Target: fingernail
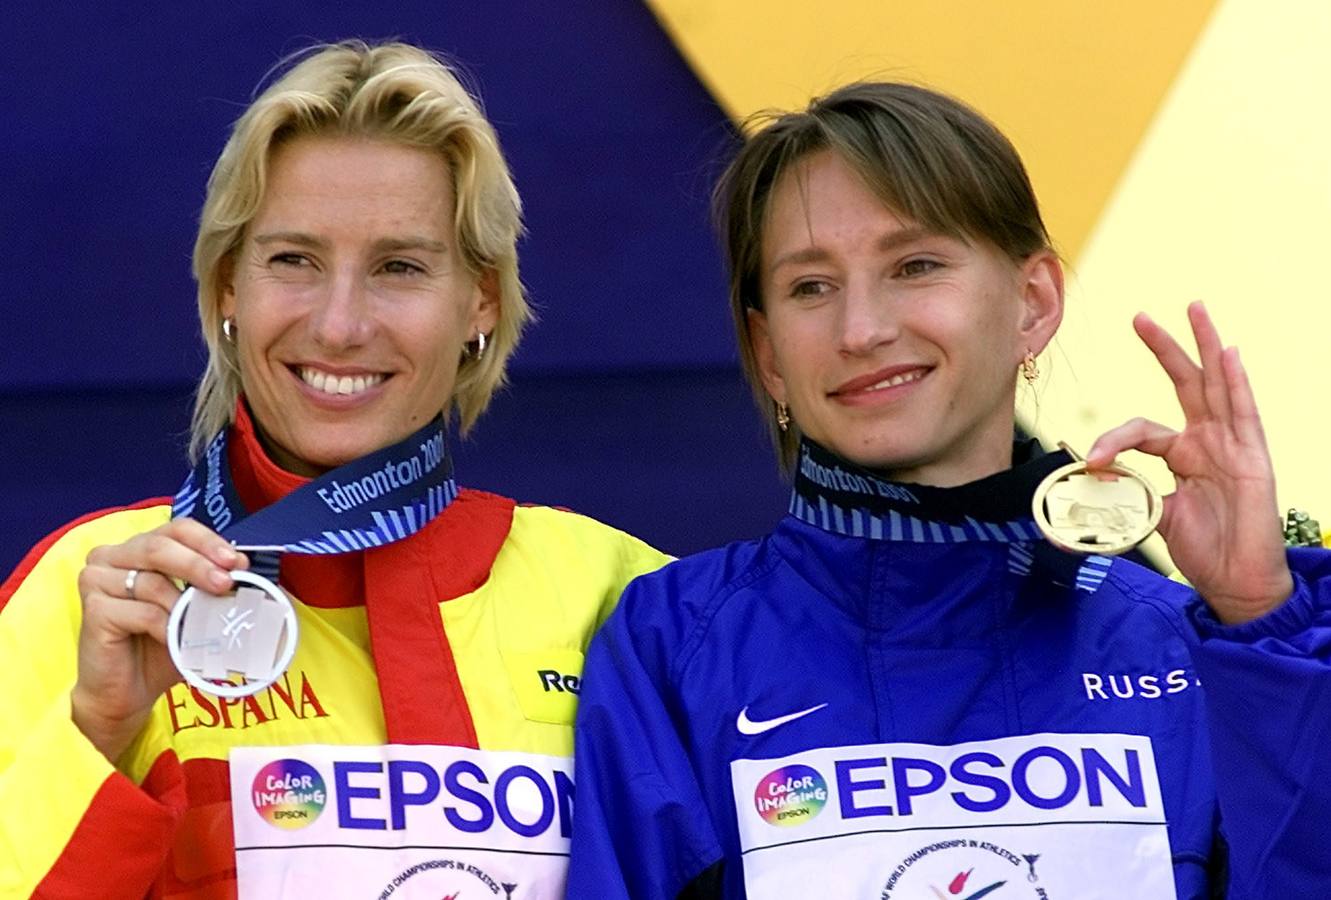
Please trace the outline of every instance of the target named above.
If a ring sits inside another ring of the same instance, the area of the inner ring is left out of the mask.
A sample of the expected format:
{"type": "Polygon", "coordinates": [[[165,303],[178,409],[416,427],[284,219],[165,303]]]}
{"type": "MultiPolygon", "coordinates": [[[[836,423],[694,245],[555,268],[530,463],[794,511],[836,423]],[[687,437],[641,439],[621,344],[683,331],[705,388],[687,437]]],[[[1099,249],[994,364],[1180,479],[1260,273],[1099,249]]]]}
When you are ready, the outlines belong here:
{"type": "Polygon", "coordinates": [[[225,589],[230,586],[231,581],[230,577],[227,573],[220,570],[213,570],[209,576],[209,581],[212,586],[219,589],[225,589]]]}
{"type": "Polygon", "coordinates": [[[218,547],[215,554],[218,562],[224,565],[232,565],[237,559],[238,555],[236,550],[230,544],[223,544],[218,547]]]}

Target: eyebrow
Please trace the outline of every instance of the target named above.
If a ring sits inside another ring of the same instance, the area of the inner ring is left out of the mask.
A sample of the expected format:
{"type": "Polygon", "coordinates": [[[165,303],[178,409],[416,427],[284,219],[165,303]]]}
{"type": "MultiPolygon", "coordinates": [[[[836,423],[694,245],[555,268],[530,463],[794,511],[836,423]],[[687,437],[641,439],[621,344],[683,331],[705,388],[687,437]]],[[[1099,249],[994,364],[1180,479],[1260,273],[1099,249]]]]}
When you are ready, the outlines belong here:
{"type": "MultiPolygon", "coordinates": [[[[375,241],[371,248],[378,252],[393,252],[405,250],[421,250],[441,254],[447,252],[448,246],[443,242],[422,236],[410,235],[409,236],[385,238],[375,241]]],[[[278,231],[255,235],[255,243],[261,246],[274,243],[284,242],[319,249],[325,249],[329,246],[326,240],[307,233],[287,231],[278,231]]]]}
{"type": "Polygon", "coordinates": [[[308,234],[299,232],[279,231],[265,233],[256,235],[254,239],[256,244],[263,245],[282,242],[318,248],[327,247],[327,242],[308,234]]]}
{"type": "MultiPolygon", "coordinates": [[[[876,248],[881,252],[889,252],[900,247],[925,238],[941,236],[936,232],[920,226],[916,226],[887,233],[880,238],[876,248]]],[[[810,246],[781,256],[768,269],[773,273],[786,265],[822,262],[831,257],[827,250],[816,246],[810,246]]]]}
{"type": "Polygon", "coordinates": [[[386,238],[376,241],[373,246],[377,250],[384,252],[407,250],[423,250],[430,252],[442,254],[447,252],[448,246],[443,242],[422,236],[408,236],[399,238],[386,238]]]}

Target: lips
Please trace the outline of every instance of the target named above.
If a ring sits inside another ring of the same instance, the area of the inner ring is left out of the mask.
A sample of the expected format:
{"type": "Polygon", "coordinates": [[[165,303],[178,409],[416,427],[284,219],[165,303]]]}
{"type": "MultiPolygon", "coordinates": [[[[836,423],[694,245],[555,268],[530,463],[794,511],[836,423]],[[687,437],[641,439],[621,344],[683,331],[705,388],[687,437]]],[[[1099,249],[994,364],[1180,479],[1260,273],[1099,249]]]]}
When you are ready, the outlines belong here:
{"type": "Polygon", "coordinates": [[[291,368],[310,388],[331,396],[352,396],[363,393],[379,385],[389,376],[385,373],[364,371],[352,373],[339,373],[308,365],[298,365],[291,368]]]}
{"type": "Polygon", "coordinates": [[[851,379],[829,392],[829,396],[847,399],[917,382],[932,372],[932,367],[919,365],[897,365],[851,379]]]}

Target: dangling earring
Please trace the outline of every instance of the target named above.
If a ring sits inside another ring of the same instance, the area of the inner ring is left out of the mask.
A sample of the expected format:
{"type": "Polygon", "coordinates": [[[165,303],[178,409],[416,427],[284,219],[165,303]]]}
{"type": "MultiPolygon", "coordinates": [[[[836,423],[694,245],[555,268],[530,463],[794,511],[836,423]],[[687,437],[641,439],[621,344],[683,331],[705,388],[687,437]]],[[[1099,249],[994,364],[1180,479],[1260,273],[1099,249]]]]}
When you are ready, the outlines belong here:
{"type": "Polygon", "coordinates": [[[1020,365],[1019,370],[1021,375],[1028,385],[1033,386],[1039,377],[1039,369],[1034,353],[1028,349],[1020,365]]]}
{"type": "Polygon", "coordinates": [[[221,329],[224,336],[228,343],[235,344],[234,324],[232,317],[225,317],[221,323],[221,329]]]}
{"type": "Polygon", "coordinates": [[[474,351],[469,348],[468,354],[473,361],[480,361],[484,354],[487,342],[487,338],[486,334],[482,332],[478,332],[475,342],[475,347],[474,351]]]}
{"type": "Polygon", "coordinates": [[[784,433],[788,431],[790,423],[790,418],[787,406],[784,402],[776,402],[776,420],[779,430],[784,433]]]}

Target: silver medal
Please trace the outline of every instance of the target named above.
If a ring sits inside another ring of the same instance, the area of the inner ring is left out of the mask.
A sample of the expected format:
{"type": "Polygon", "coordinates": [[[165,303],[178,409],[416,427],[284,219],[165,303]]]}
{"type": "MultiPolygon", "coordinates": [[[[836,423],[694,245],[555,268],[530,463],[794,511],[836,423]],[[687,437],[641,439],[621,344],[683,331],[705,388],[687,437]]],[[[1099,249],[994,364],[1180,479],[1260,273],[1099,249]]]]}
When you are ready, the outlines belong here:
{"type": "Polygon", "coordinates": [[[200,690],[228,699],[253,695],[276,681],[290,664],[297,644],[298,628],[294,605],[282,589],[267,578],[242,569],[229,573],[239,587],[233,595],[215,595],[192,586],[186,589],[174,606],[167,624],[167,644],[171,658],[186,681],[200,690]]]}

